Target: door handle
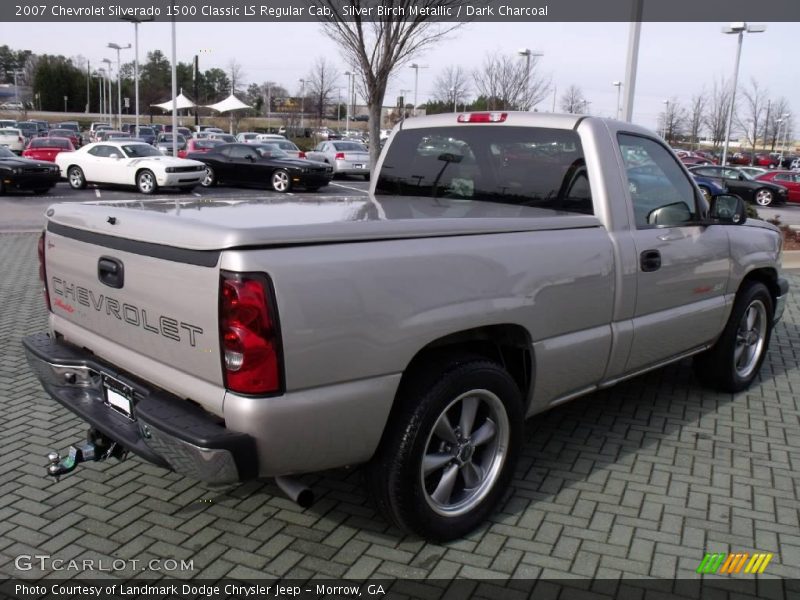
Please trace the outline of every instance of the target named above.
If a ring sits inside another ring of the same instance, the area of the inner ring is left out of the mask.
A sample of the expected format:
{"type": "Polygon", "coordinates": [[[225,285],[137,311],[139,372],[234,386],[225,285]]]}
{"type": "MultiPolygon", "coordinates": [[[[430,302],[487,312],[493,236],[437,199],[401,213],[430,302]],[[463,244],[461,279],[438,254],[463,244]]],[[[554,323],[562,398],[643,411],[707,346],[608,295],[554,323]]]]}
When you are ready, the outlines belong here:
{"type": "Polygon", "coordinates": [[[661,268],[661,257],[660,250],[644,250],[640,255],[640,267],[643,272],[652,272],[661,268]]]}
{"type": "Polygon", "coordinates": [[[121,260],[104,256],[98,260],[98,279],[104,284],[112,288],[121,289],[124,284],[124,266],[121,260]]]}

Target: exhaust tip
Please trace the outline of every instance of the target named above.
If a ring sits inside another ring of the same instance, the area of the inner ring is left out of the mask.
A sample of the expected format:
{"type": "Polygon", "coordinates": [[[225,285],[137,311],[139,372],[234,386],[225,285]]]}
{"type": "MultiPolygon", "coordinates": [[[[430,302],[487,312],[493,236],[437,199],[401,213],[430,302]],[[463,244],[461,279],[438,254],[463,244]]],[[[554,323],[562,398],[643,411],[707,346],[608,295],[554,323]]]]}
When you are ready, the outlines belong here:
{"type": "Polygon", "coordinates": [[[291,477],[279,476],[274,479],[278,486],[284,493],[288,497],[304,509],[311,507],[314,501],[314,493],[310,488],[300,481],[291,477]]]}

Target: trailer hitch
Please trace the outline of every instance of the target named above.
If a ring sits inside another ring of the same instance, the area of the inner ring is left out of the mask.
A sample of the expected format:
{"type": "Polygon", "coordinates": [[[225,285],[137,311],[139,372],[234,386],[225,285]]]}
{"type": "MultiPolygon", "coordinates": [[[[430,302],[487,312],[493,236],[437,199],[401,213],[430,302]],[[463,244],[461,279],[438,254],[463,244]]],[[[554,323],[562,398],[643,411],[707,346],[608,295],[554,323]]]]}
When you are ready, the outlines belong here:
{"type": "Polygon", "coordinates": [[[72,472],[80,463],[101,461],[111,457],[124,460],[128,452],[116,442],[107,438],[95,430],[90,429],[87,434],[87,440],[73,444],[67,449],[67,454],[64,458],[57,452],[53,451],[47,454],[48,464],[47,475],[52,476],[57,483],[61,476],[72,472]]]}

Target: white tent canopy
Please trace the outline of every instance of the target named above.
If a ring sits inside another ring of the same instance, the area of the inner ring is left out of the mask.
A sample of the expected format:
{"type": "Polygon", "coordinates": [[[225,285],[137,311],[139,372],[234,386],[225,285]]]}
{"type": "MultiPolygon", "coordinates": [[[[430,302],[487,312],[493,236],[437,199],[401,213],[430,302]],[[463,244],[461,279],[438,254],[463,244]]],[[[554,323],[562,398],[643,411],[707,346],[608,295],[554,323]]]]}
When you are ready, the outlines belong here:
{"type": "MultiPolygon", "coordinates": [[[[176,109],[179,110],[195,107],[195,103],[188,99],[182,92],[175,98],[176,102],[176,109]]],[[[169,100],[165,102],[158,104],[152,104],[152,106],[159,108],[165,111],[171,111],[173,108],[173,100],[169,100]]]]}
{"type": "Polygon", "coordinates": [[[205,106],[217,112],[222,113],[238,110],[252,108],[252,107],[239,100],[235,95],[231,94],[229,97],[215,104],[205,106]]]}

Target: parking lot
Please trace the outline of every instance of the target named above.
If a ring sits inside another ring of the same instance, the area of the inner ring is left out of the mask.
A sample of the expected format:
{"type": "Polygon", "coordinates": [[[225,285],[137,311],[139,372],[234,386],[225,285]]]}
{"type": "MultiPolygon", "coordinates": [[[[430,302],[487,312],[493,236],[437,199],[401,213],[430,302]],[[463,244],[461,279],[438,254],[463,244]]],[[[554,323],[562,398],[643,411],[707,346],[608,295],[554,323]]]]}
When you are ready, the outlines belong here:
{"type": "MultiPolygon", "coordinates": [[[[774,552],[763,578],[800,578],[800,306],[795,295],[775,333],[760,377],[749,391],[734,396],[711,392],[697,384],[686,361],[557,408],[527,423],[526,446],[510,492],[489,522],[464,540],[437,546],[403,534],[378,517],[362,487],[359,468],[305,476],[319,500],[305,511],[284,497],[271,481],[256,481],[228,489],[213,490],[138,460],[90,464],[55,484],[45,477],[45,454],[84,438],[84,425],[47,396],[28,369],[19,344],[23,335],[45,329],[46,319],[37,272],[35,233],[0,234],[0,421],[3,430],[0,490],[0,572],[5,577],[84,577],[80,570],[55,571],[14,562],[20,555],[48,555],[54,559],[137,560],[139,565],[155,559],[191,562],[191,569],[164,572],[130,567],[104,574],[116,577],[248,578],[576,578],[693,578],[705,552],[774,552]]],[[[98,196],[92,189],[77,194],[59,184],[50,197],[8,196],[0,207],[6,223],[7,206],[19,206],[17,225],[35,225],[43,207],[53,200],[98,196]]],[[[338,179],[324,193],[361,193],[366,183],[338,179]]],[[[99,190],[100,199],[133,196],[131,192],[99,190]]],[[[243,193],[221,188],[197,191],[201,196],[243,193]]],[[[800,275],[790,279],[798,290],[800,275]]]]}

